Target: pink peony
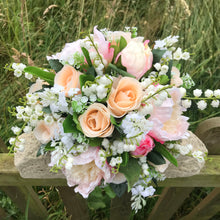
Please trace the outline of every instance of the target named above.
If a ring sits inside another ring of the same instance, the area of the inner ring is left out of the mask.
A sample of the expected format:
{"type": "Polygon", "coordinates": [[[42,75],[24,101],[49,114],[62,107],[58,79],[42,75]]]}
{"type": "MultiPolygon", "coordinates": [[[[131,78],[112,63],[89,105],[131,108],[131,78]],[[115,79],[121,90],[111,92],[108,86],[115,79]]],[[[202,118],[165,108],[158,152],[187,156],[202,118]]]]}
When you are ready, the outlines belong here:
{"type": "Polygon", "coordinates": [[[106,41],[104,36],[101,32],[97,30],[97,26],[95,26],[94,29],[94,40],[97,44],[98,42],[98,50],[101,55],[103,55],[104,59],[109,63],[112,61],[114,53],[114,49],[109,47],[111,46],[111,43],[107,41],[106,41]]]}
{"type": "Polygon", "coordinates": [[[105,163],[103,167],[98,153],[100,148],[96,147],[89,147],[89,149],[85,152],[79,155],[74,157],[73,164],[72,168],[70,170],[63,168],[63,172],[66,177],[67,181],[67,183],[70,187],[78,185],[74,188],[75,192],[79,192],[84,198],[87,198],[90,192],[92,192],[95,188],[95,187],[99,185],[103,177],[106,183],[107,182],[111,182],[113,177],[110,166],[106,163],[105,163]]]}
{"type": "Polygon", "coordinates": [[[153,122],[154,123],[153,128],[150,133],[150,137],[151,136],[160,142],[167,141],[178,140],[184,138],[188,136],[187,130],[189,125],[188,121],[187,123],[188,118],[184,116],[182,116],[182,112],[185,110],[180,105],[181,95],[180,90],[177,88],[173,88],[170,92],[171,98],[166,99],[160,107],[158,107],[154,106],[154,109],[149,120],[153,122]]]}
{"type": "Polygon", "coordinates": [[[152,151],[152,150],[155,145],[153,139],[148,135],[146,135],[144,139],[142,139],[139,145],[140,146],[136,146],[136,150],[132,152],[132,155],[136,157],[140,157],[145,156],[151,151],[152,151]]]}

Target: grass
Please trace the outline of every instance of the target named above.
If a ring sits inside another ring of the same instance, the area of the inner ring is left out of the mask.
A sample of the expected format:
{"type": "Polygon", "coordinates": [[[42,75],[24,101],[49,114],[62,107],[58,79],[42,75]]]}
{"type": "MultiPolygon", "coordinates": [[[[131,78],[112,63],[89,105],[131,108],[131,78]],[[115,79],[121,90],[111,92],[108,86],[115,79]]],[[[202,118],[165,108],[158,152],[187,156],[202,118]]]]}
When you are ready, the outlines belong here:
{"type": "MultiPolygon", "coordinates": [[[[1,91],[0,96],[0,136],[6,143],[12,134],[10,130],[11,126],[19,122],[8,113],[8,106],[12,107],[18,105],[18,99],[24,95],[27,90],[28,82],[26,79],[15,78],[12,73],[3,68],[6,63],[17,62],[21,62],[43,66],[47,67],[46,55],[50,55],[61,50],[65,43],[73,41],[89,31],[96,25],[100,28],[108,27],[112,30],[122,30],[126,26],[134,26],[138,27],[138,33],[146,38],[151,40],[151,46],[154,40],[163,38],[169,35],[180,35],[180,47],[187,49],[191,54],[192,60],[189,64],[182,63],[182,72],[186,72],[190,74],[196,82],[198,88],[203,88],[216,89],[220,87],[219,61],[220,49],[219,36],[220,38],[219,26],[220,6],[216,0],[196,0],[192,1],[188,0],[116,0],[109,1],[103,0],[94,0],[90,1],[82,0],[40,0],[36,1],[32,0],[0,0],[0,87],[1,91]]],[[[63,215],[64,207],[57,201],[61,201],[55,188],[50,188],[44,191],[37,189],[36,190],[51,215],[51,219],[58,219],[63,215]],[[51,194],[58,195],[51,200],[45,200],[51,194]]],[[[217,111],[209,108],[205,112],[200,112],[194,110],[190,112],[191,121],[197,121],[214,113],[218,115],[217,111]]],[[[178,217],[186,212],[178,209],[178,213],[174,216],[173,220],[178,217]]],[[[193,208],[195,199],[190,199],[189,206],[193,208]]],[[[141,213],[134,217],[134,219],[140,219],[141,213]]],[[[98,216],[102,216],[103,212],[98,212],[98,216]]],[[[191,129],[195,129],[196,123],[191,129]]],[[[97,212],[93,216],[97,217],[97,212]]],[[[150,203],[149,207],[154,206],[150,203]]]]}

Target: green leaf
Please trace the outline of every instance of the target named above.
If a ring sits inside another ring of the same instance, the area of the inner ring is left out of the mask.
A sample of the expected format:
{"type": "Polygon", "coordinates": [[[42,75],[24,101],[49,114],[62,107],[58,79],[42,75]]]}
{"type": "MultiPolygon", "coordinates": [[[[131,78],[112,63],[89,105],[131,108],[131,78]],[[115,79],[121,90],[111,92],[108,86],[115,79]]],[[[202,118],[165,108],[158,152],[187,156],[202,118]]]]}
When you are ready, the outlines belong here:
{"type": "Polygon", "coordinates": [[[92,75],[82,74],[82,76],[81,74],[79,78],[81,90],[82,92],[82,88],[87,81],[89,81],[93,82],[95,79],[96,78],[92,75]]]}
{"type": "Polygon", "coordinates": [[[108,196],[112,199],[115,198],[116,194],[110,186],[111,185],[106,185],[108,186],[104,187],[104,190],[108,196]]]}
{"type": "Polygon", "coordinates": [[[50,142],[46,144],[42,144],[39,149],[36,156],[39,157],[40,155],[44,155],[46,152],[55,150],[55,147],[51,147],[51,142],[50,142]]]}
{"type": "Polygon", "coordinates": [[[165,164],[166,162],[164,158],[163,158],[159,152],[155,151],[151,151],[151,152],[147,154],[147,158],[148,160],[156,165],[158,165],[165,164]]]}
{"type": "Polygon", "coordinates": [[[134,78],[136,77],[131,74],[127,72],[116,67],[114,64],[110,63],[109,63],[108,67],[109,67],[113,70],[120,74],[120,75],[129,77],[134,78]]]}
{"type": "Polygon", "coordinates": [[[51,112],[51,110],[49,106],[48,107],[44,107],[43,106],[42,111],[48,114],[52,113],[51,112]]]}
{"type": "Polygon", "coordinates": [[[55,70],[56,73],[60,71],[63,67],[63,64],[58,61],[60,60],[56,59],[50,59],[49,62],[50,65],[53,70],[55,70]]]}
{"type": "Polygon", "coordinates": [[[124,183],[118,184],[110,183],[110,186],[114,192],[118,197],[120,197],[126,192],[127,188],[127,183],[126,182],[124,183]]]}
{"type": "Polygon", "coordinates": [[[165,52],[166,52],[166,50],[154,49],[152,50],[153,56],[153,64],[161,62],[160,61],[160,60],[165,52]]]}
{"type": "Polygon", "coordinates": [[[96,74],[95,68],[92,66],[90,67],[89,67],[86,73],[88,75],[90,75],[95,76],[96,74]]]}
{"type": "Polygon", "coordinates": [[[105,208],[106,206],[106,205],[104,201],[105,199],[102,193],[102,189],[98,187],[96,187],[89,195],[88,200],[87,198],[88,205],[91,210],[96,210],[101,208],[105,208]]]}
{"type": "Polygon", "coordinates": [[[76,130],[76,126],[73,120],[72,114],[71,116],[70,113],[65,119],[63,123],[64,133],[74,133],[76,130]]]}
{"type": "Polygon", "coordinates": [[[124,166],[122,167],[126,166],[129,160],[129,153],[128,152],[124,152],[122,155],[122,161],[123,161],[121,165],[119,166],[124,166]]]}
{"type": "Polygon", "coordinates": [[[118,132],[124,136],[124,133],[120,126],[121,124],[122,123],[117,123],[116,119],[111,115],[110,116],[110,120],[113,125],[114,125],[118,132]]]}
{"type": "Polygon", "coordinates": [[[164,146],[159,143],[154,147],[154,150],[158,152],[162,155],[173,164],[177,167],[178,165],[178,163],[175,157],[170,153],[169,152],[164,146]]]}
{"type": "Polygon", "coordinates": [[[25,72],[26,72],[40,78],[45,81],[49,83],[51,85],[55,84],[54,83],[55,74],[50,72],[43,71],[42,69],[36,67],[30,66],[29,66],[25,68],[24,71],[25,72]]]}
{"type": "Polygon", "coordinates": [[[166,85],[169,81],[169,77],[166,75],[161,75],[160,78],[159,83],[162,85],[166,85]]]}
{"type": "Polygon", "coordinates": [[[173,60],[171,60],[168,65],[169,68],[167,74],[168,78],[171,79],[171,71],[173,64],[173,60]]]}
{"type": "Polygon", "coordinates": [[[94,147],[101,146],[103,139],[101,138],[88,138],[88,144],[92,147],[94,147]]]}
{"type": "Polygon", "coordinates": [[[81,49],[84,55],[89,66],[92,67],[92,64],[88,50],[84,47],[81,47],[81,49]]]}
{"type": "Polygon", "coordinates": [[[131,157],[130,159],[129,157],[129,160],[127,164],[127,166],[123,167],[120,166],[119,171],[120,172],[124,174],[127,180],[128,184],[128,192],[129,192],[134,184],[135,183],[138,181],[141,171],[141,167],[140,164],[139,164],[137,159],[131,157]]]}
{"type": "Polygon", "coordinates": [[[121,36],[119,44],[119,50],[120,52],[127,46],[127,42],[125,38],[122,36],[121,36]]]}

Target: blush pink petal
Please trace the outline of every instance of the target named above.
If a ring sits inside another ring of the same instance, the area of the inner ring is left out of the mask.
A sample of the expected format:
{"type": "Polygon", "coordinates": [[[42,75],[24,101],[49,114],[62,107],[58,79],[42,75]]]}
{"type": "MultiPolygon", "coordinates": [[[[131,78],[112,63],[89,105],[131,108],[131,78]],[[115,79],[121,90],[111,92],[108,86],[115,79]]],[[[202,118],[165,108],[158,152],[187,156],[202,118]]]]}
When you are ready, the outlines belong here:
{"type": "Polygon", "coordinates": [[[98,153],[100,148],[96,147],[89,147],[89,149],[85,152],[78,156],[74,157],[72,170],[68,170],[64,168],[62,170],[67,179],[67,183],[70,187],[75,186],[75,192],[79,192],[84,198],[87,198],[90,193],[95,189],[95,187],[99,185],[102,179],[104,179],[105,183],[110,182],[112,181],[113,175],[110,166],[105,163],[103,167],[98,153]]]}
{"type": "Polygon", "coordinates": [[[98,49],[99,53],[103,55],[104,59],[108,61],[109,64],[112,61],[114,53],[114,49],[109,47],[111,46],[110,42],[106,41],[104,36],[101,32],[97,30],[97,26],[95,26],[94,29],[94,41],[98,43],[98,49]]]}
{"type": "Polygon", "coordinates": [[[182,139],[187,137],[188,135],[187,130],[189,126],[189,123],[187,122],[188,118],[184,116],[182,116],[182,112],[185,110],[180,106],[181,95],[180,91],[178,88],[174,88],[170,93],[172,100],[169,98],[164,102],[162,106],[158,107],[154,106],[154,110],[149,120],[153,122],[153,127],[150,133],[151,136],[160,141],[169,141],[182,139]]]}

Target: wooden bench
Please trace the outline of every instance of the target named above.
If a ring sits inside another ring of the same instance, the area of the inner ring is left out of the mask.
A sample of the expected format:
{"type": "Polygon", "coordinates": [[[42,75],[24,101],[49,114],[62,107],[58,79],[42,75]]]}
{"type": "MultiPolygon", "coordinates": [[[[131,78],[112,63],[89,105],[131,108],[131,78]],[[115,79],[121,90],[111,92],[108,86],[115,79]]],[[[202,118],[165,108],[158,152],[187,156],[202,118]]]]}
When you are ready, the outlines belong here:
{"type": "MultiPolygon", "coordinates": [[[[200,174],[191,177],[183,178],[167,179],[164,181],[158,183],[159,187],[164,187],[164,188],[155,206],[147,219],[152,220],[166,220],[170,219],[195,187],[215,187],[212,192],[207,195],[188,215],[182,218],[185,220],[195,219],[204,220],[209,219],[219,211],[220,211],[220,147],[219,143],[220,139],[220,117],[216,117],[205,121],[198,126],[196,133],[199,138],[205,143],[209,151],[209,155],[205,165],[200,174]]],[[[15,203],[21,211],[25,211],[27,200],[29,200],[29,219],[47,219],[48,214],[32,187],[33,186],[56,186],[66,207],[68,214],[72,216],[72,219],[89,219],[89,215],[86,201],[79,195],[74,193],[73,188],[68,187],[65,179],[25,179],[21,178],[14,164],[14,158],[6,153],[0,153],[0,190],[4,191],[15,203]]],[[[130,211],[130,196],[127,192],[122,198],[116,198],[112,200],[111,206],[110,219],[115,220],[125,220],[129,219],[130,211]]],[[[0,148],[2,152],[6,152],[6,148],[3,142],[0,142],[0,148]]],[[[0,209],[0,217],[6,214],[0,209]]]]}

